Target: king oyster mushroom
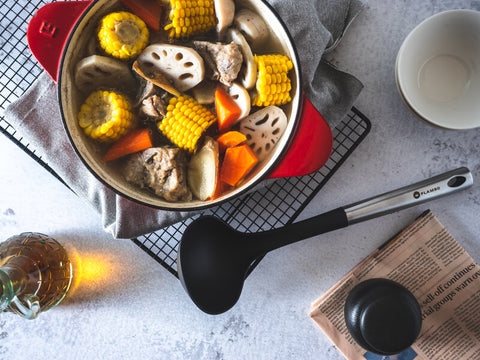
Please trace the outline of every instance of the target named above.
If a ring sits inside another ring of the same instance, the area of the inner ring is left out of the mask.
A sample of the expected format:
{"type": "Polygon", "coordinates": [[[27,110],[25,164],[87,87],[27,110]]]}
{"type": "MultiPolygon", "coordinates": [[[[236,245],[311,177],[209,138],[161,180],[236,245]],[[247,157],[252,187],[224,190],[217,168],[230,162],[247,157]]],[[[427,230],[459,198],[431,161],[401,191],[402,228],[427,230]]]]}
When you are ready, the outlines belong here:
{"type": "Polygon", "coordinates": [[[244,65],[241,69],[239,77],[242,84],[246,89],[250,89],[254,87],[256,82],[257,74],[257,66],[255,62],[253,54],[249,45],[245,38],[238,29],[231,28],[226,32],[227,39],[232,41],[239,45],[243,56],[244,61],[244,65]]]}
{"type": "Polygon", "coordinates": [[[194,49],[182,46],[166,44],[154,44],[147,47],[139,56],[134,64],[144,75],[154,74],[155,78],[150,77],[149,80],[168,91],[174,95],[179,97],[179,92],[183,92],[192,88],[201,82],[204,78],[205,71],[203,59],[194,49]],[[173,93],[171,87],[175,89],[177,94],[173,93]]]}
{"type": "Polygon", "coordinates": [[[236,28],[240,30],[245,37],[248,42],[253,46],[257,46],[261,45],[266,41],[269,36],[268,28],[266,24],[262,18],[256,13],[248,9],[240,9],[235,16],[233,22],[236,28]]]}
{"type": "Polygon", "coordinates": [[[234,0],[214,0],[214,5],[215,13],[217,20],[216,30],[221,37],[226,29],[232,24],[235,14],[235,5],[234,0]]]}
{"type": "Polygon", "coordinates": [[[214,195],[216,189],[219,169],[219,154],[218,143],[212,138],[206,136],[204,144],[192,157],[187,168],[188,169],[187,176],[188,184],[194,196],[203,201],[204,201],[210,198],[214,195]]]}
{"type": "Polygon", "coordinates": [[[246,135],[248,144],[256,155],[259,161],[264,160],[276,145],[278,141],[281,137],[285,130],[287,125],[287,117],[281,108],[272,105],[264,108],[244,118],[240,123],[240,132],[246,135]]]}
{"type": "Polygon", "coordinates": [[[205,80],[191,90],[194,98],[198,103],[202,105],[206,105],[213,104],[215,100],[215,93],[218,83],[214,81],[205,80]]]}

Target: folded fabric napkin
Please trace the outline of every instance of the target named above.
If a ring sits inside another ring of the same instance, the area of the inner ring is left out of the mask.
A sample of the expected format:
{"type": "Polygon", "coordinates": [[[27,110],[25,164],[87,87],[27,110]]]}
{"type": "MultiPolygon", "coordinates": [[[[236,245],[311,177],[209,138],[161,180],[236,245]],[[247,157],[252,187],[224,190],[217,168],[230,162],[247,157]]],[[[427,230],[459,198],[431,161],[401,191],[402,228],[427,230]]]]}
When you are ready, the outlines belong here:
{"type": "MultiPolygon", "coordinates": [[[[139,205],[116,194],[99,182],[82,163],[73,149],[63,128],[57,100],[56,85],[44,71],[21,98],[8,106],[4,114],[7,120],[26,141],[32,145],[36,152],[65,182],[76,194],[87,201],[101,215],[104,228],[116,238],[130,238],[152,232],[179,221],[194,213],[157,210],[139,205]]],[[[332,128],[343,118],[350,109],[362,88],[362,84],[354,77],[333,68],[322,60],[323,53],[332,49],[338,43],[347,27],[361,10],[363,4],[358,0],[301,0],[268,0],[279,14],[287,26],[294,40],[300,58],[304,89],[309,99],[329,123],[332,128]]]]}

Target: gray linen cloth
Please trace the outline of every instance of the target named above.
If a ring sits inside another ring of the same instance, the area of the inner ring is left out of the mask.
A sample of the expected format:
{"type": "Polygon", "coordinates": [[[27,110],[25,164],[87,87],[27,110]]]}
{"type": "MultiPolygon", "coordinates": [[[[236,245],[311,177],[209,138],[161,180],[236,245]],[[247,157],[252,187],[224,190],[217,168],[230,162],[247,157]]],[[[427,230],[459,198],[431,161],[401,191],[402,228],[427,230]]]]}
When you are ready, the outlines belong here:
{"type": "MultiPolygon", "coordinates": [[[[88,202],[101,215],[104,229],[109,232],[116,238],[130,238],[155,231],[161,228],[177,222],[194,213],[157,210],[137,204],[116,194],[96,179],[82,163],[73,149],[63,128],[57,100],[56,85],[44,71],[26,93],[5,110],[5,118],[28,143],[35,149],[37,154],[55,171],[76,194],[88,202]]],[[[360,0],[268,0],[279,14],[287,26],[294,40],[300,58],[303,84],[307,96],[333,128],[348,112],[361,90],[363,86],[357,79],[350,75],[335,69],[322,60],[323,54],[333,49],[340,39],[349,25],[361,10],[363,5],[360,0]]]]}

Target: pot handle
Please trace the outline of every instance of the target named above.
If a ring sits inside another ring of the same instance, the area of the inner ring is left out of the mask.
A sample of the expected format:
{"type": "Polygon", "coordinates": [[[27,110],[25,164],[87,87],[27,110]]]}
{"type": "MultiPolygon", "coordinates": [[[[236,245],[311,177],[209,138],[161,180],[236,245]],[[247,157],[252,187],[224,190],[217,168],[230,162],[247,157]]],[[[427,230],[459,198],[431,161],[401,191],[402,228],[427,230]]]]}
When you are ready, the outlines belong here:
{"type": "Polygon", "coordinates": [[[279,164],[267,178],[287,177],[307,175],[320,169],[328,160],[331,154],[333,146],[333,136],[329,125],[304,94],[303,97],[302,111],[297,129],[294,135],[293,140],[279,164]]]}
{"type": "Polygon", "coordinates": [[[27,32],[27,40],[30,50],[38,61],[55,82],[57,79],[57,74],[65,43],[74,25],[79,17],[91,2],[91,0],[86,1],[62,1],[49,3],[38,9],[36,13],[31,19],[28,25],[27,32]]]}

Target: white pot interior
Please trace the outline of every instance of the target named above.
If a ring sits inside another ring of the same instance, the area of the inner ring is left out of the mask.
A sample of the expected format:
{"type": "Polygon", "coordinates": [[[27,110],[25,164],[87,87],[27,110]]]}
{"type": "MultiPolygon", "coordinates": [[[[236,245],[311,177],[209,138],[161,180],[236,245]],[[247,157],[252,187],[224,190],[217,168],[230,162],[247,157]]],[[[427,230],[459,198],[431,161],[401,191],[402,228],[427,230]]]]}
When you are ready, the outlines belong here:
{"type": "Polygon", "coordinates": [[[94,33],[100,18],[110,12],[118,9],[118,2],[114,0],[101,0],[93,3],[77,24],[64,51],[63,61],[58,84],[65,125],[73,144],[86,166],[103,182],[116,192],[133,200],[153,207],[180,210],[186,210],[214,205],[231,198],[248,189],[263,179],[278,161],[294,132],[301,105],[301,86],[299,82],[299,66],[293,45],[280,22],[270,8],[261,1],[249,0],[236,0],[237,8],[243,7],[252,9],[262,16],[271,29],[272,40],[265,49],[261,49],[261,53],[281,53],[288,56],[294,64],[294,68],[291,72],[292,88],[291,93],[292,101],[283,107],[289,119],[287,129],[277,145],[267,158],[256,166],[242,185],[212,201],[168,202],[149,191],[128,183],[124,178],[116,162],[104,163],[101,159],[105,151],[104,145],[100,145],[88,138],[78,124],[77,115],[86,96],[76,88],[74,80],[74,70],[78,61],[91,54],[92,42],[96,41],[94,33]]]}

